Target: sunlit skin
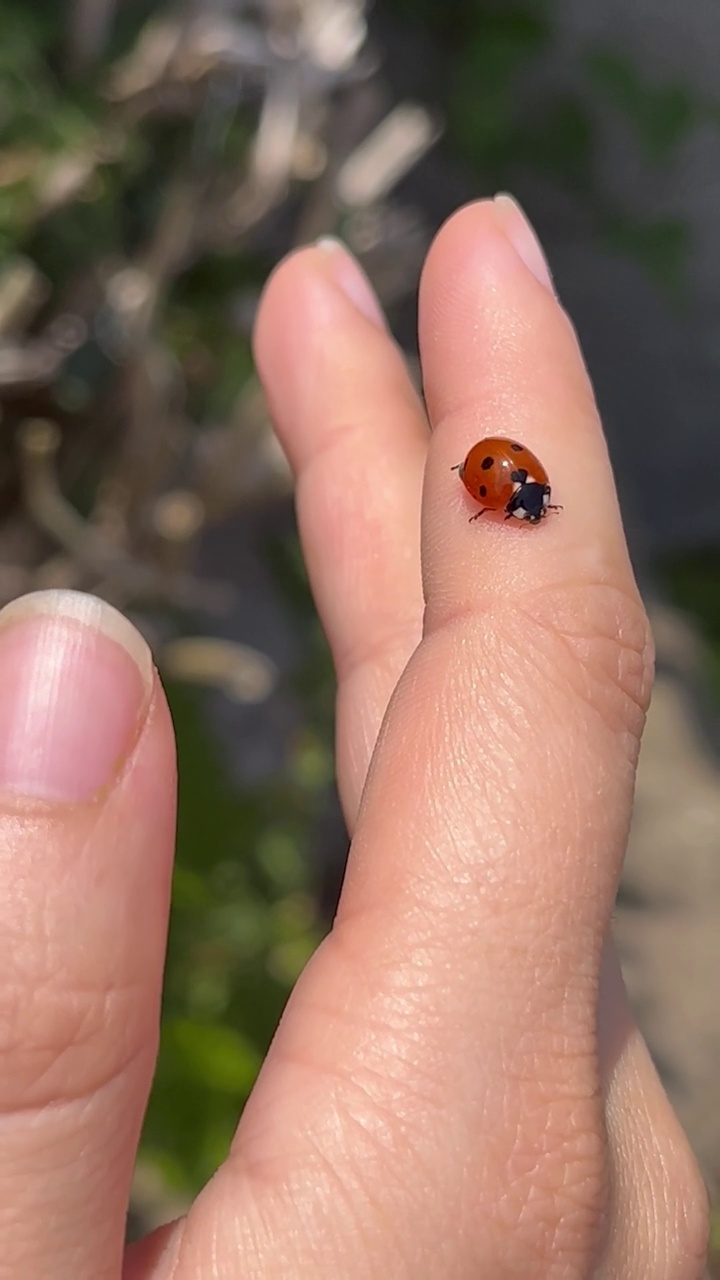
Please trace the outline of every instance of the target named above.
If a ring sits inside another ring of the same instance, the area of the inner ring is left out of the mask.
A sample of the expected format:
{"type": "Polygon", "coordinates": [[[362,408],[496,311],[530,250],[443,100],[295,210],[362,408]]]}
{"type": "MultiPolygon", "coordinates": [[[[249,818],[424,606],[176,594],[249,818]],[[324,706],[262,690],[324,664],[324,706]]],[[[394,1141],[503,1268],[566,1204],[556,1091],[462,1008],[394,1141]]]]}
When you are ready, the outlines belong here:
{"type": "MultiPolygon", "coordinates": [[[[627,555],[605,443],[572,327],[552,291],[532,236],[513,205],[481,201],[460,211],[439,231],[422,274],[419,329],[424,405],[357,269],[339,248],[305,247],[280,265],[267,285],[256,322],[255,353],[279,435],[297,477],[297,510],[305,557],[337,672],[337,772],[353,848],[335,925],[297,984],[224,1164],[187,1215],[124,1253],[125,1218],[135,1152],[155,1060],[174,835],[175,769],[172,727],[158,678],[140,695],[137,678],[107,695],[111,664],[101,673],[104,714],[120,725],[123,698],[138,700],[113,780],[69,806],[0,794],[1,1027],[0,1280],[321,1280],[700,1280],[707,1228],[703,1182],[627,1005],[608,930],[629,823],[636,755],[652,678],[652,645],[627,555]],[[543,461],[564,510],[532,531],[491,516],[469,525],[469,501],[452,469],[481,435],[517,439],[543,461]]],[[[61,764],[63,787],[72,784],[72,753],[61,764]]],[[[78,704],[88,667],[76,668],[78,704]]]]}

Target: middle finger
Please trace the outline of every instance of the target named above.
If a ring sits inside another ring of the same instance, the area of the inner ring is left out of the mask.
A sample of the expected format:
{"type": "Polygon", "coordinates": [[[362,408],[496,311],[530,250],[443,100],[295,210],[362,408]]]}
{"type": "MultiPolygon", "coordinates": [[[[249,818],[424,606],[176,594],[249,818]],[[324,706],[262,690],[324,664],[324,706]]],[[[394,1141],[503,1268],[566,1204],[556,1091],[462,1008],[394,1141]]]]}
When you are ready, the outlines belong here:
{"type": "Polygon", "coordinates": [[[333,241],[294,254],[278,268],[268,285],[258,316],[254,352],[271,404],[275,426],[297,477],[297,510],[303,546],[319,611],[331,647],[338,679],[337,724],[338,783],[346,819],[352,831],[370,759],[389,698],[421,634],[423,603],[419,557],[421,488],[428,440],[428,427],[401,353],[386,329],[380,309],[360,269],[339,243],[333,241]]]}

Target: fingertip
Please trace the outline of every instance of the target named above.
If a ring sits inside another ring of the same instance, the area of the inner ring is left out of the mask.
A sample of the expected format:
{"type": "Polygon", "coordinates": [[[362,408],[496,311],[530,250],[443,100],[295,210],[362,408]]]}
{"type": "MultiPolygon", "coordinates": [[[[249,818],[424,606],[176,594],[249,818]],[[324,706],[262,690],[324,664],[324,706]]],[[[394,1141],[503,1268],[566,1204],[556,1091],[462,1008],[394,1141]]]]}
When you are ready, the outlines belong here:
{"type": "Polygon", "coordinates": [[[324,272],[328,272],[334,284],[339,287],[349,302],[377,327],[384,330],[387,326],[383,310],[367,275],[347,246],[338,238],[329,236],[320,238],[314,246],[316,253],[323,256],[318,260],[318,267],[324,272]]]}
{"type": "Polygon", "coordinates": [[[426,579],[430,592],[461,601],[484,580],[499,592],[512,580],[523,593],[549,583],[611,579],[627,590],[632,578],[608,453],[591,386],[573,326],[551,289],[549,273],[537,239],[515,202],[503,198],[464,206],[443,226],[431,250],[423,279],[420,324],[420,343],[426,398],[433,428],[425,501],[426,579]],[[450,471],[477,441],[495,436],[521,442],[539,459],[551,479],[552,502],[563,506],[534,528],[491,516],[469,525],[467,517],[477,509],[450,471]]]}
{"type": "Polygon", "coordinates": [[[367,390],[367,369],[374,364],[384,369],[389,359],[395,367],[401,364],[400,356],[389,335],[383,313],[368,278],[346,246],[331,237],[294,251],[275,268],[265,287],[256,318],[253,343],[255,361],[269,404],[276,432],[296,474],[315,450],[318,437],[338,411],[338,399],[359,401],[367,390]]]}
{"type": "Polygon", "coordinates": [[[541,243],[529,219],[517,200],[507,193],[500,193],[495,196],[493,203],[496,220],[504,233],[515,249],[521,259],[540,284],[552,294],[554,290],[550,268],[541,243]]]}
{"type": "Polygon", "coordinates": [[[261,373],[266,351],[272,352],[272,333],[275,314],[282,312],[295,288],[298,277],[298,272],[303,273],[302,259],[308,252],[306,248],[293,250],[282,258],[272,269],[263,285],[253,326],[251,339],[254,357],[261,373]]]}
{"type": "Polygon", "coordinates": [[[284,330],[287,319],[293,316],[304,320],[306,340],[312,337],[313,331],[330,324],[362,317],[378,329],[387,330],[385,316],[377,296],[367,275],[348,247],[338,238],[326,235],[314,243],[293,250],[277,264],[269,276],[262,293],[252,340],[257,360],[261,362],[270,343],[275,344],[284,330]]]}
{"type": "Polygon", "coordinates": [[[0,792],[39,802],[83,803],[109,788],[130,753],[147,711],[153,678],[152,658],[147,644],[132,624],[110,605],[95,597],[72,591],[41,591],[17,599],[0,612],[0,775],[0,792]]]}
{"type": "Polygon", "coordinates": [[[494,197],[470,201],[453,212],[440,227],[433,241],[423,272],[423,279],[430,278],[437,262],[446,252],[453,256],[457,251],[461,254],[472,252],[475,244],[484,236],[499,235],[509,241],[524,266],[547,291],[554,293],[551,271],[544,249],[528,215],[515,197],[508,192],[499,192],[494,197]]]}

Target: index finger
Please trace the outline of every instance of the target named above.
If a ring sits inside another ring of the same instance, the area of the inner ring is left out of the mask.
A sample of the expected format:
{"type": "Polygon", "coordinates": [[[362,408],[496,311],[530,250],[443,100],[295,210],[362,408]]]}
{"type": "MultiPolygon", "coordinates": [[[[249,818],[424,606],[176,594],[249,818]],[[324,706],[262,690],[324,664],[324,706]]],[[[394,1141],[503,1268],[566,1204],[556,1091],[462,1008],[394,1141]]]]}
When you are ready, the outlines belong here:
{"type": "MultiPolygon", "coordinates": [[[[434,433],[424,508],[426,543],[432,554],[425,557],[426,592],[435,618],[478,601],[478,591],[518,602],[552,587],[586,583],[612,587],[634,604],[639,598],[632,573],[608,453],[592,389],[571,322],[556,300],[541,250],[517,206],[507,198],[466,207],[445,226],[427,263],[421,290],[420,338],[426,399],[434,433]],[[477,440],[497,434],[519,440],[543,461],[552,483],[552,501],[562,504],[563,512],[535,529],[523,528],[513,519],[506,528],[491,520],[468,526],[461,513],[476,510],[449,471],[477,440]]],[[[643,614],[634,610],[643,634],[636,637],[641,659],[648,635],[643,614]]]]}
{"type": "MultiPolygon", "coordinates": [[[[421,286],[420,343],[426,399],[432,428],[423,502],[423,571],[426,598],[425,643],[445,675],[437,720],[465,740],[462,755],[455,745],[453,790],[463,789],[465,804],[455,818],[456,830],[486,876],[492,870],[495,909],[521,918],[526,937],[541,940],[549,968],[563,947],[567,972],[586,973],[587,1013],[591,1015],[602,947],[616,892],[632,802],[635,765],[652,678],[652,640],[629,560],[604,434],[573,327],[557,300],[539,247],[519,208],[507,200],[469,205],[444,226],[429,257],[421,286]],[[522,442],[543,462],[552,483],[552,500],[563,505],[534,526],[496,513],[470,524],[468,517],[478,510],[451,469],[474,443],[492,435],[522,442]]],[[[518,998],[538,957],[534,954],[524,975],[518,965],[518,998]]]]}
{"type": "MultiPolygon", "coordinates": [[[[555,297],[538,255],[530,272],[532,234],[516,208],[483,201],[456,214],[438,235],[426,265],[420,297],[420,347],[426,400],[432,427],[423,499],[424,640],[399,687],[373,767],[379,789],[389,790],[382,763],[413,732],[412,756],[403,761],[406,783],[399,787],[397,762],[389,775],[398,793],[393,816],[432,849],[446,848],[455,878],[463,876],[498,919],[485,921],[485,946],[506,945],[508,917],[546,954],[549,975],[561,947],[576,977],[585,969],[588,1017],[594,1017],[594,989],[624,849],[631,806],[636,756],[652,677],[652,647],[647,620],[632,574],[602,429],[572,326],[555,297]],[[488,436],[519,440],[544,462],[563,510],[534,525],[493,514],[469,524],[476,510],[453,470],[472,444],[488,436]]],[[[355,913],[406,892],[403,857],[375,862],[366,857],[352,876],[345,900],[355,913]]],[[[543,992],[532,976],[540,954],[531,947],[514,974],[519,1014],[528,1015],[523,991],[543,992]]],[[[370,785],[364,810],[366,842],[372,844],[377,812],[370,785]]],[[[422,864],[414,855],[413,884],[417,886],[422,864]]],[[[437,868],[430,857],[428,895],[437,868]]],[[[395,847],[386,833],[378,847],[395,847]]]]}

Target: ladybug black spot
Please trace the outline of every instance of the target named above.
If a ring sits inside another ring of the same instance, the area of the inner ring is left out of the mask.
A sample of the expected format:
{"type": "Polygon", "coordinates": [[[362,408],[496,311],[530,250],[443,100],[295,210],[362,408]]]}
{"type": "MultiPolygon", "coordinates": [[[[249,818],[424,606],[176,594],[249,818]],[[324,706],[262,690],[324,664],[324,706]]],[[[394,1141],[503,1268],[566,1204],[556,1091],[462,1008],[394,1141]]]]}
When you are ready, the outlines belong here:
{"type": "Polygon", "coordinates": [[[486,456],[481,463],[481,469],[486,470],[491,469],[494,464],[494,458],[491,456],[486,456]]]}
{"type": "Polygon", "coordinates": [[[511,445],[511,449],[516,452],[523,452],[523,447],[521,444],[513,442],[511,445]]]}
{"type": "Polygon", "coordinates": [[[487,494],[487,488],[484,484],[479,487],[479,493],[480,497],[485,498],[487,494]]]}

